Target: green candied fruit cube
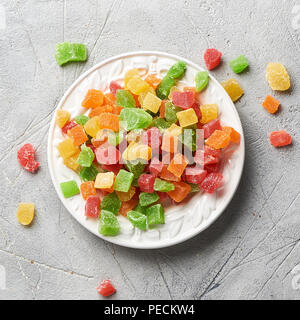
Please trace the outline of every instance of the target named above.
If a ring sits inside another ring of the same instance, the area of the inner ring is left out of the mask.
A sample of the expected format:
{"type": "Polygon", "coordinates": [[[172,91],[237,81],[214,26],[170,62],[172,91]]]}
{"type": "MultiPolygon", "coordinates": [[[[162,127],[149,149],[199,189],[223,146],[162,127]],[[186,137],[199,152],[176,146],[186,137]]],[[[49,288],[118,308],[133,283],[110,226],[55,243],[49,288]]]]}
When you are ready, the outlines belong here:
{"type": "Polygon", "coordinates": [[[191,183],[188,183],[191,187],[190,193],[195,193],[200,191],[200,189],[199,185],[191,183]]]}
{"type": "Polygon", "coordinates": [[[154,127],[156,127],[161,130],[167,129],[173,124],[171,123],[166,121],[165,119],[161,118],[155,118],[153,121],[151,126],[154,127]]]}
{"type": "Polygon", "coordinates": [[[171,191],[175,189],[174,185],[170,182],[157,178],[156,177],[154,184],[154,190],[157,191],[163,192],[167,192],[171,191]]]}
{"type": "Polygon", "coordinates": [[[183,110],[179,107],[174,105],[172,102],[167,102],[165,105],[165,115],[166,121],[172,123],[176,123],[178,121],[176,113],[183,110]]]}
{"type": "Polygon", "coordinates": [[[146,210],[147,208],[140,205],[140,203],[138,203],[138,204],[134,209],[134,211],[141,213],[145,215],[146,215],[146,210]]]}
{"type": "Polygon", "coordinates": [[[139,196],[139,204],[143,207],[145,207],[153,203],[154,203],[159,200],[159,197],[156,192],[151,193],[141,192],[139,196]]]}
{"type": "Polygon", "coordinates": [[[115,146],[119,145],[123,140],[124,138],[124,133],[122,131],[116,132],[109,130],[108,133],[108,140],[107,140],[110,145],[115,146]]]}
{"type": "Polygon", "coordinates": [[[114,190],[124,192],[128,192],[131,186],[134,176],[134,174],[125,170],[121,169],[117,175],[113,186],[114,190]]]}
{"type": "Polygon", "coordinates": [[[134,180],[139,178],[140,175],[144,172],[145,164],[139,161],[134,161],[136,162],[127,162],[125,165],[125,166],[134,176],[134,180]]]}
{"type": "Polygon", "coordinates": [[[134,99],[131,93],[127,90],[117,90],[116,95],[117,101],[116,99],[116,104],[125,108],[135,108],[136,106],[135,100],[134,99]]]}
{"type": "Polygon", "coordinates": [[[80,191],[77,184],[75,180],[71,180],[66,182],[60,183],[60,187],[63,194],[65,198],[69,198],[74,196],[80,193],[80,191]]]}
{"type": "Polygon", "coordinates": [[[196,131],[195,129],[187,128],[189,129],[184,129],[182,134],[178,136],[179,141],[192,151],[196,151],[197,146],[196,141],[197,136],[196,135],[196,131]]]}
{"type": "Polygon", "coordinates": [[[87,181],[91,181],[95,180],[96,177],[99,172],[96,166],[92,164],[90,167],[83,167],[80,171],[79,175],[82,181],[86,182],[87,181]]]}
{"type": "Polygon", "coordinates": [[[121,124],[125,130],[130,131],[136,129],[143,129],[149,127],[152,122],[152,116],[142,109],[136,108],[125,108],[121,111],[120,118],[121,124]]]}
{"type": "Polygon", "coordinates": [[[240,55],[240,56],[230,62],[229,64],[233,71],[238,74],[245,70],[248,66],[249,65],[248,61],[244,55],[240,55]]]}
{"type": "Polygon", "coordinates": [[[121,202],[115,192],[109,194],[104,197],[101,203],[101,210],[106,210],[111,212],[117,215],[121,207],[121,202]]]}
{"type": "Polygon", "coordinates": [[[131,211],[129,212],[128,212],[127,216],[129,220],[132,224],[134,226],[142,230],[146,230],[147,226],[147,217],[143,214],[139,212],[135,211],[131,211]]]}
{"type": "Polygon", "coordinates": [[[171,67],[166,75],[174,79],[182,78],[184,75],[186,69],[186,65],[185,62],[181,61],[178,61],[177,63],[172,66],[171,67]]]}
{"type": "Polygon", "coordinates": [[[119,234],[120,232],[120,225],[118,220],[116,216],[112,212],[105,210],[101,210],[99,223],[99,227],[98,229],[99,233],[105,236],[115,236],[119,234]]]}
{"type": "Polygon", "coordinates": [[[81,147],[81,151],[77,160],[77,163],[81,165],[83,167],[90,167],[92,164],[95,157],[95,155],[92,149],[83,145],[81,147]]]}
{"type": "Polygon", "coordinates": [[[195,77],[196,91],[199,92],[200,92],[207,87],[209,80],[209,76],[207,71],[201,71],[203,72],[198,72],[195,77]]]}
{"type": "Polygon", "coordinates": [[[84,126],[88,121],[90,118],[88,116],[84,115],[79,115],[74,118],[74,119],[77,124],[84,126]]]}
{"type": "Polygon", "coordinates": [[[75,61],[86,61],[87,57],[87,51],[85,45],[77,43],[73,43],[65,42],[63,43],[58,43],[56,46],[56,55],[55,55],[57,62],[60,66],[68,62],[75,61]]]}
{"type": "Polygon", "coordinates": [[[162,100],[167,99],[168,95],[169,97],[170,90],[175,84],[175,80],[171,77],[167,75],[162,79],[162,80],[158,87],[157,86],[156,92],[157,96],[162,100]]]}
{"type": "Polygon", "coordinates": [[[156,204],[146,209],[146,213],[148,222],[148,224],[150,227],[158,224],[163,224],[165,223],[165,219],[164,210],[161,204],[156,204]]]}

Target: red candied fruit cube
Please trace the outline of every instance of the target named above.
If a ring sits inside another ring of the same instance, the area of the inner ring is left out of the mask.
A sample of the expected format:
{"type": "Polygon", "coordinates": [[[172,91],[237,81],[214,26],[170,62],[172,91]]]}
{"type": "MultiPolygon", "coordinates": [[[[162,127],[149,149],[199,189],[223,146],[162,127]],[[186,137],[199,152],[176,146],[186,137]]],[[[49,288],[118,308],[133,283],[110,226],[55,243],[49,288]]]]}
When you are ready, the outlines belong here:
{"type": "Polygon", "coordinates": [[[205,178],[200,185],[201,188],[205,191],[209,193],[213,193],[216,189],[220,187],[222,184],[223,177],[221,173],[209,173],[205,178]]]}
{"type": "Polygon", "coordinates": [[[162,202],[168,199],[169,197],[167,193],[165,192],[161,192],[157,191],[157,195],[159,196],[160,200],[160,202],[162,202]]]}
{"type": "Polygon", "coordinates": [[[286,146],[291,144],[292,140],[291,136],[285,131],[283,130],[279,131],[277,131],[271,132],[269,139],[270,139],[271,144],[275,147],[281,147],[286,146]]]}
{"type": "Polygon", "coordinates": [[[221,153],[221,150],[212,148],[206,145],[205,144],[204,149],[205,154],[213,156],[217,158],[219,158],[221,153]]]}
{"type": "Polygon", "coordinates": [[[100,200],[99,196],[89,196],[87,199],[85,206],[85,216],[88,217],[92,218],[96,218],[99,216],[100,200]]]}
{"type": "Polygon", "coordinates": [[[114,95],[116,94],[117,90],[123,89],[122,88],[122,87],[119,83],[115,81],[111,81],[109,86],[110,90],[110,92],[114,95]]]}
{"type": "Polygon", "coordinates": [[[212,133],[216,130],[222,130],[221,124],[219,119],[215,119],[207,123],[202,127],[204,131],[204,138],[206,139],[211,136],[212,133]]]}
{"type": "Polygon", "coordinates": [[[23,168],[32,173],[36,172],[39,166],[39,162],[35,161],[34,156],[35,156],[35,152],[34,147],[30,144],[26,144],[20,148],[17,153],[17,157],[18,161],[23,168]]]}
{"type": "Polygon", "coordinates": [[[218,158],[204,152],[204,156],[203,154],[203,150],[197,150],[194,157],[194,161],[200,166],[202,167],[206,165],[217,163],[218,163],[219,159],[218,158]]]}
{"type": "Polygon", "coordinates": [[[75,121],[70,121],[66,123],[62,128],[63,129],[61,129],[64,134],[67,134],[68,130],[69,130],[78,125],[75,121]]]}
{"type": "Polygon", "coordinates": [[[185,172],[183,177],[184,181],[188,182],[189,183],[199,184],[203,181],[207,174],[207,171],[202,169],[198,167],[189,167],[185,169],[185,172]]]}
{"type": "Polygon", "coordinates": [[[194,110],[196,114],[199,121],[200,121],[202,117],[201,108],[200,110],[200,105],[196,100],[192,106],[192,107],[194,110]]]}
{"type": "Polygon", "coordinates": [[[138,184],[142,192],[153,193],[154,191],[154,184],[156,177],[156,175],[152,174],[142,174],[139,178],[138,180],[138,184]]]}
{"type": "Polygon", "coordinates": [[[185,109],[192,107],[195,101],[195,93],[192,91],[188,91],[182,92],[174,91],[172,94],[172,100],[173,104],[182,108],[185,109]]]}
{"type": "Polygon", "coordinates": [[[208,164],[204,166],[204,170],[205,170],[209,173],[217,173],[219,169],[219,163],[214,163],[212,164],[208,164]]]}
{"type": "Polygon", "coordinates": [[[119,163],[117,164],[108,164],[110,165],[103,164],[101,165],[103,169],[108,171],[111,172],[113,172],[116,176],[122,168],[123,166],[123,164],[119,164],[119,163]]]}
{"type": "Polygon", "coordinates": [[[95,152],[98,163],[106,165],[118,164],[120,157],[120,151],[113,146],[102,147],[102,146],[98,148],[97,148],[95,152]]]}
{"type": "Polygon", "coordinates": [[[147,145],[150,147],[151,147],[152,154],[159,154],[162,141],[162,135],[159,129],[155,127],[153,127],[143,132],[142,137],[142,143],[147,145]]]}
{"type": "Polygon", "coordinates": [[[158,158],[154,157],[151,161],[149,165],[149,168],[148,168],[150,172],[151,173],[155,175],[157,175],[161,172],[163,167],[163,163],[161,161],[160,162],[158,158]]]}
{"type": "Polygon", "coordinates": [[[97,288],[98,293],[105,297],[106,297],[110,296],[116,292],[116,290],[112,284],[110,280],[104,280],[97,288]]]}
{"type": "Polygon", "coordinates": [[[215,68],[219,65],[221,60],[222,54],[221,52],[213,48],[207,48],[204,54],[204,59],[206,66],[208,70],[211,70],[215,68]]]}

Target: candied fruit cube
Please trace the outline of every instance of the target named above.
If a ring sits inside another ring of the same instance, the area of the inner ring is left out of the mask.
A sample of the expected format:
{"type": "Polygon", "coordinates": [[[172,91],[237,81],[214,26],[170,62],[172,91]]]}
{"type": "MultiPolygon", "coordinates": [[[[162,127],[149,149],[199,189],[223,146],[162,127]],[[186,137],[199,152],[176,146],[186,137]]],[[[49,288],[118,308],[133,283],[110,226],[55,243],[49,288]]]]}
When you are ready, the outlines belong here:
{"type": "Polygon", "coordinates": [[[234,128],[226,126],[221,128],[223,129],[222,130],[226,132],[230,137],[231,142],[239,144],[241,139],[241,136],[234,128]]]}
{"type": "Polygon", "coordinates": [[[64,134],[67,134],[68,131],[79,124],[75,123],[77,122],[72,121],[68,121],[63,127],[62,129],[61,129],[64,134]]]}
{"type": "Polygon", "coordinates": [[[109,194],[104,197],[101,203],[101,209],[109,211],[115,214],[117,214],[119,211],[121,206],[121,202],[117,196],[115,192],[109,194]]]}
{"type": "Polygon", "coordinates": [[[172,160],[169,165],[167,169],[177,177],[180,178],[185,169],[188,164],[188,162],[184,156],[183,154],[177,153],[172,160]]]}
{"type": "Polygon", "coordinates": [[[270,139],[271,144],[275,147],[281,147],[289,145],[292,143],[292,139],[291,137],[286,131],[282,130],[281,131],[277,131],[271,132],[269,139],[270,139]]]}
{"type": "Polygon", "coordinates": [[[17,218],[20,224],[26,226],[31,224],[34,218],[34,213],[35,207],[34,203],[19,203],[17,211],[17,218]]]}
{"type": "Polygon", "coordinates": [[[215,68],[219,65],[221,61],[222,53],[216,49],[212,48],[207,48],[204,54],[204,59],[206,66],[208,70],[211,70],[215,68]]]}
{"type": "Polygon", "coordinates": [[[168,76],[174,79],[178,79],[182,77],[183,77],[184,74],[186,69],[186,63],[182,61],[178,61],[178,62],[171,66],[167,73],[167,77],[168,76]]]}
{"type": "Polygon", "coordinates": [[[198,184],[199,184],[203,181],[207,174],[207,171],[202,169],[198,167],[190,167],[185,169],[184,178],[185,181],[189,183],[198,184]]]}
{"type": "Polygon", "coordinates": [[[150,174],[151,173],[155,175],[157,175],[162,171],[163,165],[163,164],[158,158],[154,157],[153,159],[152,157],[149,167],[150,174]]]}
{"type": "Polygon", "coordinates": [[[191,190],[191,186],[188,184],[184,182],[180,181],[181,182],[173,182],[175,189],[171,191],[168,192],[169,197],[175,201],[175,202],[179,202],[183,201],[190,192],[191,190]]]}
{"type": "Polygon", "coordinates": [[[145,80],[149,85],[155,89],[157,88],[161,81],[162,80],[158,78],[153,74],[148,74],[146,78],[145,79],[145,80]]]}
{"type": "Polygon", "coordinates": [[[237,101],[244,93],[244,92],[237,80],[233,79],[229,79],[221,83],[223,87],[226,91],[228,95],[229,95],[233,102],[237,101]]]}
{"type": "Polygon", "coordinates": [[[98,173],[96,177],[95,184],[95,188],[100,189],[109,189],[113,186],[114,182],[115,176],[113,172],[106,172],[104,173],[98,173]]]}
{"type": "Polygon", "coordinates": [[[168,75],[166,75],[162,80],[158,87],[157,86],[156,92],[157,96],[161,99],[166,99],[169,95],[171,89],[175,84],[175,80],[171,77],[168,75]]]}
{"type": "Polygon", "coordinates": [[[101,129],[100,124],[100,120],[99,116],[95,116],[88,120],[84,126],[84,129],[86,133],[90,136],[94,138],[96,138],[98,131],[101,129]]]}
{"type": "Polygon", "coordinates": [[[59,109],[58,111],[57,109],[56,116],[56,124],[61,128],[63,128],[65,124],[69,121],[70,117],[70,113],[69,112],[65,110],[59,109]]]}
{"type": "Polygon", "coordinates": [[[137,77],[131,77],[128,82],[127,85],[127,89],[131,91],[133,94],[138,95],[143,92],[149,88],[149,84],[145,81],[141,79],[142,78],[135,76],[137,77]]]}
{"type": "Polygon", "coordinates": [[[155,127],[153,127],[145,131],[143,131],[142,137],[141,139],[142,143],[148,145],[151,149],[152,154],[159,154],[162,141],[162,135],[159,129],[155,127]]]}
{"type": "Polygon", "coordinates": [[[101,147],[97,148],[95,152],[98,163],[106,165],[111,165],[116,164],[119,162],[120,158],[120,153],[118,149],[116,147],[112,146],[108,146],[104,147],[101,147]]]}
{"type": "Polygon", "coordinates": [[[204,125],[203,125],[202,129],[204,130],[204,139],[206,139],[216,130],[222,130],[222,128],[220,124],[220,120],[218,119],[216,119],[209,122],[204,125]]]}
{"type": "Polygon", "coordinates": [[[121,169],[117,175],[113,186],[114,190],[124,192],[128,192],[132,183],[134,176],[132,173],[127,171],[123,169],[121,169]]]}
{"type": "Polygon", "coordinates": [[[155,191],[164,192],[168,192],[174,190],[175,188],[173,184],[173,183],[157,178],[156,177],[154,185],[154,189],[155,191]]]}
{"type": "Polygon", "coordinates": [[[56,46],[56,53],[55,57],[58,64],[60,66],[68,62],[79,61],[86,61],[87,57],[87,50],[85,44],[64,42],[65,43],[58,43],[56,46]]]}
{"type": "Polygon", "coordinates": [[[177,112],[177,114],[176,115],[179,121],[179,123],[181,127],[185,127],[190,126],[197,123],[198,122],[198,118],[193,108],[189,108],[189,109],[182,111],[177,112]]]}
{"type": "Polygon", "coordinates": [[[83,167],[90,167],[93,162],[95,155],[92,149],[86,146],[87,145],[82,145],[81,147],[81,151],[77,160],[78,164],[79,164],[83,167]]]}
{"type": "Polygon", "coordinates": [[[196,89],[197,92],[200,92],[204,90],[207,86],[209,82],[209,75],[207,71],[201,71],[197,73],[195,77],[196,89]]]}
{"type": "Polygon", "coordinates": [[[206,140],[206,144],[211,147],[215,149],[219,149],[227,147],[231,139],[229,134],[221,130],[215,130],[213,134],[206,140]]]}
{"type": "Polygon", "coordinates": [[[108,105],[114,106],[115,105],[117,100],[116,96],[111,93],[108,93],[104,94],[104,100],[103,104],[108,105]]]}
{"type": "MultiPolygon", "coordinates": [[[[99,233],[105,236],[115,236],[119,234],[120,232],[120,225],[117,218],[116,217],[112,212],[108,211],[102,209],[100,214],[99,229],[99,233]]],[[[101,205],[103,202],[102,200],[102,202],[101,205]]]]}
{"type": "Polygon", "coordinates": [[[85,216],[91,218],[98,218],[99,214],[100,202],[101,202],[99,196],[90,196],[89,198],[88,196],[85,206],[85,216]]]}
{"type": "Polygon", "coordinates": [[[132,224],[132,225],[141,230],[146,230],[147,228],[147,219],[146,215],[143,214],[139,212],[135,211],[129,211],[127,215],[128,219],[132,224]]]}
{"type": "Polygon", "coordinates": [[[58,144],[57,148],[61,157],[64,159],[66,159],[78,153],[79,153],[79,148],[76,146],[74,146],[73,141],[70,139],[66,139],[58,144]]]}
{"type": "Polygon", "coordinates": [[[122,86],[116,81],[111,81],[109,87],[110,91],[114,96],[118,90],[122,89],[122,86]]]}
{"type": "Polygon", "coordinates": [[[116,191],[116,193],[119,199],[123,202],[125,202],[131,200],[135,194],[135,187],[132,186],[130,187],[128,192],[116,191]]]}
{"type": "Polygon", "coordinates": [[[200,122],[203,124],[205,124],[217,118],[218,116],[218,106],[215,104],[206,104],[200,106],[201,115],[202,115],[200,122]]]}
{"type": "Polygon", "coordinates": [[[77,124],[84,126],[89,119],[89,117],[85,115],[79,115],[74,118],[74,119],[77,124]]]}
{"type": "Polygon", "coordinates": [[[153,87],[149,86],[150,87],[146,90],[142,92],[138,95],[138,101],[140,105],[143,105],[143,102],[148,93],[150,93],[154,95],[156,95],[155,89],[153,87]]]}
{"type": "Polygon", "coordinates": [[[114,114],[108,113],[103,113],[99,115],[99,119],[100,129],[109,129],[114,131],[117,132],[119,131],[119,116],[114,114]]]}
{"type": "Polygon", "coordinates": [[[162,100],[160,99],[155,95],[149,92],[148,92],[144,99],[143,100],[142,105],[144,109],[149,110],[154,113],[157,113],[159,110],[162,100]]]}
{"type": "Polygon", "coordinates": [[[94,181],[86,181],[88,182],[83,182],[80,186],[81,193],[84,200],[88,200],[86,199],[91,196],[95,196],[97,194],[96,192],[95,185],[94,181]]]}
{"type": "Polygon", "coordinates": [[[124,108],[134,108],[136,107],[136,103],[133,96],[132,95],[128,90],[118,90],[118,92],[116,94],[116,99],[117,97],[116,103],[118,106],[122,106],[124,108]]]}
{"type": "Polygon", "coordinates": [[[180,107],[184,109],[188,109],[189,108],[194,104],[195,98],[195,94],[193,91],[189,91],[181,92],[176,91],[172,92],[172,100],[173,104],[180,107]]]}
{"type": "Polygon", "coordinates": [[[200,185],[201,188],[205,191],[209,193],[212,193],[222,185],[223,176],[219,173],[209,173],[205,178],[200,185]]]}
{"type": "Polygon", "coordinates": [[[154,184],[156,177],[154,174],[148,174],[144,173],[143,175],[142,173],[138,179],[138,184],[140,188],[141,191],[144,192],[153,193],[154,191],[154,184]]]}
{"type": "Polygon", "coordinates": [[[180,178],[176,176],[167,169],[168,168],[168,164],[164,164],[161,173],[160,172],[159,177],[165,180],[169,181],[173,181],[177,182],[180,181],[180,178]]]}
{"type": "Polygon", "coordinates": [[[248,61],[244,55],[240,55],[240,56],[230,62],[229,64],[233,71],[238,74],[245,70],[248,66],[249,65],[248,61]]]}
{"type": "Polygon", "coordinates": [[[146,213],[148,224],[151,227],[158,224],[163,224],[165,223],[165,219],[164,210],[161,204],[155,204],[157,205],[150,206],[150,207],[146,209],[146,213]]]}
{"type": "Polygon", "coordinates": [[[80,166],[77,161],[77,160],[79,156],[80,152],[79,151],[73,155],[69,157],[64,159],[63,161],[65,165],[71,169],[76,172],[80,167],[80,166]]]}
{"type": "Polygon", "coordinates": [[[75,180],[71,180],[66,182],[60,183],[60,187],[64,197],[67,198],[73,197],[74,196],[80,193],[80,191],[77,184],[75,180]]]}
{"type": "Polygon", "coordinates": [[[133,198],[128,201],[122,202],[120,210],[120,214],[126,217],[127,217],[128,212],[134,209],[138,204],[138,199],[135,195],[133,198]]]}
{"type": "Polygon", "coordinates": [[[97,168],[93,164],[89,167],[84,167],[80,170],[79,175],[82,181],[91,181],[95,180],[96,177],[98,173],[99,172],[97,168]]]}
{"type": "Polygon", "coordinates": [[[268,112],[272,114],[276,113],[280,105],[280,102],[273,97],[269,95],[267,95],[262,105],[268,112]]]}
{"type": "Polygon", "coordinates": [[[141,192],[139,196],[139,203],[142,207],[146,207],[154,203],[159,200],[159,197],[156,192],[151,193],[145,192],[141,192]]]}
{"type": "Polygon", "coordinates": [[[88,138],[83,127],[84,126],[78,125],[72,128],[73,129],[68,130],[68,134],[69,138],[71,138],[73,142],[74,146],[79,146],[84,143],[88,140],[88,138]]]}
{"type": "Polygon", "coordinates": [[[112,284],[110,280],[104,280],[97,288],[98,293],[103,296],[106,297],[113,295],[116,291],[116,290],[112,284]]]}
{"type": "Polygon", "coordinates": [[[182,127],[179,126],[173,123],[165,132],[166,133],[171,136],[176,136],[178,137],[181,133],[182,135],[182,127]]]}
{"type": "Polygon", "coordinates": [[[38,162],[34,159],[35,153],[34,147],[30,144],[25,144],[19,149],[17,153],[17,157],[18,161],[23,168],[28,171],[32,173],[33,173],[37,170],[39,166],[39,162],[38,162]]]}
{"type": "Polygon", "coordinates": [[[103,105],[104,99],[104,95],[102,91],[94,89],[89,89],[83,101],[82,102],[82,107],[89,109],[90,108],[94,109],[95,108],[103,105]]]}
{"type": "Polygon", "coordinates": [[[272,62],[267,65],[266,72],[266,78],[270,86],[273,90],[284,91],[289,89],[290,87],[290,78],[288,73],[286,69],[281,63],[276,63],[272,62]]]}
{"type": "Polygon", "coordinates": [[[127,85],[130,79],[135,77],[139,77],[139,73],[138,69],[132,69],[128,70],[125,74],[124,79],[125,88],[127,89],[127,85]]]}
{"type": "Polygon", "coordinates": [[[176,136],[172,136],[166,133],[165,133],[163,137],[162,144],[162,150],[163,150],[170,153],[175,153],[177,152],[178,144],[178,137],[176,136]]]}
{"type": "Polygon", "coordinates": [[[125,150],[122,155],[122,158],[127,161],[133,161],[138,159],[147,160],[151,159],[151,154],[152,156],[151,149],[148,145],[147,145],[134,142],[131,142],[127,148],[125,150]]]}

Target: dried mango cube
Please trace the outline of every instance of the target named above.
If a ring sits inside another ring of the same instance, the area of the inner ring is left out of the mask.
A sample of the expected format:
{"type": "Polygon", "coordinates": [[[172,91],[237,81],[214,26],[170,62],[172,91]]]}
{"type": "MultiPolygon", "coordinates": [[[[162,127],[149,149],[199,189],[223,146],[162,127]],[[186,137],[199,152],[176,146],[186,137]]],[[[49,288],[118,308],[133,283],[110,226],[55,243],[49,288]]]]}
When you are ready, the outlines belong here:
{"type": "Polygon", "coordinates": [[[88,138],[83,127],[84,126],[78,125],[72,128],[73,129],[68,130],[68,135],[72,140],[74,145],[77,146],[81,145],[82,144],[88,140],[88,138]]]}
{"type": "Polygon", "coordinates": [[[234,143],[235,143],[239,144],[240,142],[241,137],[240,133],[238,133],[235,129],[231,127],[225,126],[226,127],[222,127],[222,130],[226,132],[230,137],[230,140],[234,143]]]}
{"type": "Polygon", "coordinates": [[[200,106],[200,111],[201,109],[202,116],[201,120],[200,120],[202,124],[205,124],[217,118],[218,116],[218,106],[215,104],[208,104],[200,106]]]}
{"type": "Polygon", "coordinates": [[[224,88],[232,100],[234,102],[238,100],[244,93],[244,92],[237,80],[233,79],[229,79],[221,83],[224,88]]]}
{"type": "Polygon", "coordinates": [[[98,116],[94,116],[89,121],[88,120],[84,126],[84,128],[87,134],[92,137],[95,138],[96,138],[98,132],[101,128],[100,127],[100,120],[98,116]]]}
{"type": "Polygon", "coordinates": [[[116,191],[116,193],[119,199],[123,202],[125,202],[131,200],[132,198],[135,194],[135,187],[133,186],[131,186],[128,192],[126,192],[116,191]]]}
{"type": "Polygon", "coordinates": [[[282,64],[272,62],[267,65],[266,72],[266,78],[270,86],[273,90],[284,91],[289,89],[290,87],[290,78],[288,73],[286,69],[282,64]]]}
{"type": "Polygon", "coordinates": [[[119,116],[114,114],[108,113],[103,113],[99,116],[100,128],[101,129],[110,129],[116,132],[120,131],[119,130],[119,116]]]}
{"type": "Polygon", "coordinates": [[[66,182],[60,183],[60,187],[63,194],[65,198],[69,198],[74,196],[80,193],[80,191],[77,184],[75,180],[71,180],[66,182]]]}
{"type": "Polygon", "coordinates": [[[132,69],[128,70],[125,74],[124,79],[124,85],[125,89],[127,89],[127,85],[130,79],[134,77],[139,77],[139,73],[138,69],[132,69]]]}
{"type": "Polygon", "coordinates": [[[35,208],[34,203],[19,203],[17,211],[17,218],[20,224],[21,222],[21,224],[26,226],[30,224],[31,224],[34,218],[34,210],[35,208]]]}
{"type": "Polygon", "coordinates": [[[183,111],[177,112],[177,114],[176,115],[179,121],[180,126],[183,127],[191,126],[192,125],[198,123],[198,118],[193,108],[190,108],[183,111]]]}
{"type": "Polygon", "coordinates": [[[149,88],[149,84],[145,81],[143,80],[139,77],[131,77],[127,84],[127,89],[129,90],[136,95],[138,95],[143,92],[149,88]]]}
{"type": "Polygon", "coordinates": [[[64,159],[66,159],[74,155],[79,152],[79,148],[76,146],[74,146],[73,141],[70,139],[66,139],[58,144],[57,148],[61,157],[64,159]]]}
{"type": "Polygon", "coordinates": [[[182,154],[178,153],[177,153],[172,160],[169,165],[167,169],[177,177],[180,178],[183,173],[185,169],[188,164],[188,162],[184,156],[182,154]]]}
{"type": "Polygon", "coordinates": [[[182,132],[182,127],[179,126],[174,123],[164,132],[170,135],[171,136],[176,136],[178,137],[182,132]]]}
{"type": "Polygon", "coordinates": [[[278,109],[280,105],[280,102],[273,97],[269,95],[267,95],[262,105],[266,110],[272,114],[277,112],[278,109]]]}
{"type": "Polygon", "coordinates": [[[64,164],[68,167],[74,171],[78,171],[80,167],[80,166],[77,162],[77,160],[79,156],[80,152],[79,151],[73,155],[69,157],[64,159],[64,164]]]}
{"type": "Polygon", "coordinates": [[[161,103],[162,100],[160,99],[155,95],[149,92],[144,99],[142,105],[144,109],[149,110],[154,113],[157,113],[159,110],[161,103]]]}
{"type": "Polygon", "coordinates": [[[80,186],[81,193],[84,200],[88,200],[86,199],[90,196],[93,196],[97,195],[94,183],[94,181],[86,181],[88,182],[83,182],[80,186]]]}
{"type": "Polygon", "coordinates": [[[63,128],[65,124],[69,121],[70,117],[70,113],[68,111],[59,109],[58,111],[57,109],[56,116],[56,121],[57,125],[61,128],[63,128]]]}
{"type": "Polygon", "coordinates": [[[157,88],[161,81],[162,80],[158,78],[153,74],[148,74],[148,75],[145,80],[149,85],[155,89],[157,88]]]}
{"type": "Polygon", "coordinates": [[[115,176],[113,172],[106,172],[104,173],[98,173],[96,179],[95,184],[95,188],[100,189],[108,189],[112,187],[114,182],[115,176]]]}
{"type": "Polygon", "coordinates": [[[103,105],[104,99],[104,95],[102,91],[94,89],[89,89],[83,101],[82,102],[82,107],[87,108],[87,109],[92,108],[92,109],[103,105]]]}
{"type": "Polygon", "coordinates": [[[220,130],[215,130],[213,134],[206,140],[206,145],[207,145],[215,149],[219,149],[227,147],[231,139],[229,134],[224,131],[220,130]]]}

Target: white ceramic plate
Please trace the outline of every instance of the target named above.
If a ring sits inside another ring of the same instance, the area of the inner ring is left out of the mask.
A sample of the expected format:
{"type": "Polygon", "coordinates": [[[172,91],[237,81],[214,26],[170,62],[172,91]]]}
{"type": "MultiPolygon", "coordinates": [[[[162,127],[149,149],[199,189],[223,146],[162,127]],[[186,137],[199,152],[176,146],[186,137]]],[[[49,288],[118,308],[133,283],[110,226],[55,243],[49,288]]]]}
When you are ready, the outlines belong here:
{"type": "MultiPolygon", "coordinates": [[[[213,194],[196,194],[188,203],[168,208],[165,213],[166,223],[156,228],[144,232],[133,227],[129,221],[122,216],[118,216],[121,227],[121,233],[115,237],[105,237],[98,234],[98,220],[85,218],[84,213],[85,203],[80,195],[67,199],[62,196],[59,183],[73,179],[80,185],[80,179],[78,175],[64,165],[59,155],[56,147],[63,139],[61,131],[55,124],[55,112],[50,125],[48,143],[48,163],[51,177],[59,197],[66,208],[77,221],[90,231],[99,237],[116,244],[133,248],[149,249],[166,247],[180,243],[198,234],[214,222],[222,213],[232,198],[239,183],[243,169],[245,149],[242,126],[237,112],[233,103],[223,88],[215,78],[210,75],[210,82],[208,87],[201,96],[201,104],[208,103],[216,103],[219,107],[222,124],[234,127],[242,136],[240,145],[227,165],[223,173],[225,182],[224,188],[213,194]]],[[[85,109],[81,107],[81,103],[88,89],[95,88],[106,91],[111,80],[122,80],[126,71],[133,68],[141,68],[151,73],[157,73],[160,77],[164,76],[169,67],[179,60],[185,61],[187,65],[187,70],[184,78],[180,81],[180,85],[192,86],[196,72],[204,70],[190,61],[180,57],[166,53],[150,51],[144,51],[124,54],[110,58],[98,64],[83,74],[67,91],[56,108],[68,110],[72,118],[79,114],[88,113],[85,109]]]]}

